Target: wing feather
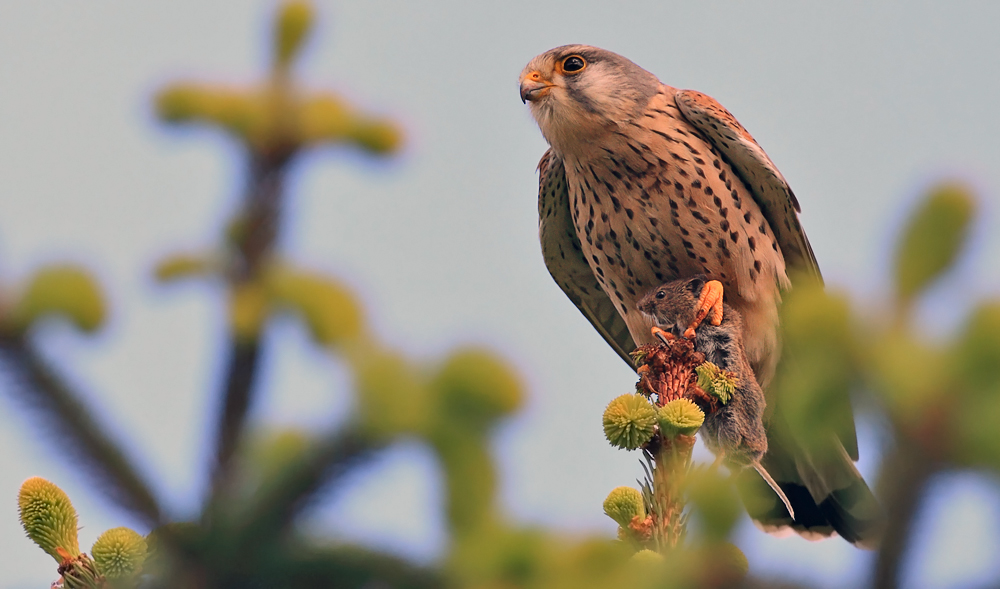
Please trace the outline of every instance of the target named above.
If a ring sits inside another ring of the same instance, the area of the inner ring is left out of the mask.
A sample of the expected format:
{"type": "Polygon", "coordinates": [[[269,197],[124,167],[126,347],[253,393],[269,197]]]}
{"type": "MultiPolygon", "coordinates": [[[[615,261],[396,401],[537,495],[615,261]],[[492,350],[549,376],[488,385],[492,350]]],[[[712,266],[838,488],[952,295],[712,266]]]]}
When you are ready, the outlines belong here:
{"type": "MultiPolygon", "coordinates": [[[[709,96],[691,89],[677,92],[675,100],[679,109],[688,122],[698,129],[722,155],[745,183],[761,209],[773,232],[783,255],[790,278],[808,278],[822,280],[816,258],[798,219],[800,206],[793,192],[774,164],[755,140],[730,112],[709,96]]],[[[855,426],[849,401],[845,399],[841,406],[832,411],[830,418],[834,428],[851,458],[857,461],[858,453],[855,426]]]]}
{"type": "Polygon", "coordinates": [[[549,149],[539,162],[539,233],[543,258],[547,268],[557,284],[621,358],[634,368],[634,364],[629,355],[636,347],[625,322],[613,302],[603,290],[582,252],[581,245],[571,218],[567,183],[562,161],[549,149]]]}
{"type": "Polygon", "coordinates": [[[816,258],[798,219],[799,204],[794,194],[777,168],[753,138],[728,111],[712,98],[697,91],[683,90],[677,93],[675,98],[678,108],[686,119],[705,136],[730,164],[734,170],[749,188],[775,235],[791,278],[800,275],[821,278],[816,258]]]}

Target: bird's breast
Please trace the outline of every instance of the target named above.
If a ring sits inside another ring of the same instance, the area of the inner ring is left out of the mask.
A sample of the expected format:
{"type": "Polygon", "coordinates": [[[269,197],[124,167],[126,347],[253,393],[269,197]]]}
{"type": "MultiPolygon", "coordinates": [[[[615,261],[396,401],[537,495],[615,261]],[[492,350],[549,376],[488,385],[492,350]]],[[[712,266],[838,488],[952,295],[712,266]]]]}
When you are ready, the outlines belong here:
{"type": "Polygon", "coordinates": [[[572,217],[584,254],[601,285],[623,315],[637,344],[650,341],[648,319],[635,309],[637,301],[654,287],[673,279],[704,273],[724,283],[727,301],[743,314],[749,357],[760,357],[776,346],[776,312],[779,280],[784,277],[784,262],[770,227],[749,191],[720,155],[681,117],[669,96],[661,95],[653,99],[646,114],[591,144],[583,157],[564,156],[572,217]]]}

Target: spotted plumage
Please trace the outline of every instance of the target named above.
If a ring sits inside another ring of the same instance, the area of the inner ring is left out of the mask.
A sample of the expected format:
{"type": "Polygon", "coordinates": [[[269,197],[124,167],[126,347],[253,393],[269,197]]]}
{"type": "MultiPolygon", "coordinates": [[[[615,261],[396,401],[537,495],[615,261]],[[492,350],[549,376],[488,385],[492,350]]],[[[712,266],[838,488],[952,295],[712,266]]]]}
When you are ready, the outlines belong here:
{"type": "MultiPolygon", "coordinates": [[[[798,202],[774,164],[732,115],[707,95],[662,84],[655,76],[617,54],[581,44],[556,48],[534,58],[522,72],[520,90],[550,147],[539,164],[540,236],[545,263],[556,282],[623,359],[638,345],[651,343],[651,319],[636,308],[643,295],[666,281],[704,274],[723,283],[728,302],[742,317],[743,348],[758,383],[766,390],[779,356],[778,308],[781,292],[791,286],[790,276],[819,276],[817,263],[797,217],[798,202]]],[[[834,491],[820,477],[800,476],[802,458],[773,443],[766,457],[792,483],[806,487],[816,506],[834,491]]],[[[836,433],[851,458],[858,458],[853,426],[836,433]]],[[[849,478],[835,477],[838,485],[861,481],[854,470],[849,478]]],[[[861,534],[844,529],[844,535],[854,540],[861,534]]]]}

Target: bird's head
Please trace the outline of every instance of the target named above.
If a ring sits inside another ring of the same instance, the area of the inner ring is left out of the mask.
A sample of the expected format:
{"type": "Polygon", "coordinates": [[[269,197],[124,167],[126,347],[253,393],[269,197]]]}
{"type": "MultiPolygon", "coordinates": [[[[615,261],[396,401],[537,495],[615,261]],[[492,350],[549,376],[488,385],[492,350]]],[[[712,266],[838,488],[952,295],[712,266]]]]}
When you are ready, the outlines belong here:
{"type": "Polygon", "coordinates": [[[610,51],[584,45],[566,45],[548,51],[531,60],[520,75],[520,95],[523,101],[530,104],[531,111],[547,141],[559,152],[566,154],[592,141],[601,134],[639,116],[651,97],[655,95],[659,86],[657,78],[627,59],[610,51]]]}

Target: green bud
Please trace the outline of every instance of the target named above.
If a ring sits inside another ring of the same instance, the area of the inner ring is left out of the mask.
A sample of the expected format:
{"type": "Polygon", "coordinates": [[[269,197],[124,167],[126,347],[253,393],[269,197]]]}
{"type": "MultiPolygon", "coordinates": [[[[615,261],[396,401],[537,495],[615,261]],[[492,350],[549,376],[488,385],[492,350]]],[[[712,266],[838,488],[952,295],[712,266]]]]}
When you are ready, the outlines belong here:
{"type": "Polygon", "coordinates": [[[265,99],[258,93],[222,87],[190,83],[177,83],[165,88],[155,98],[157,114],[166,123],[183,123],[204,122],[218,126],[250,142],[257,140],[265,133],[269,123],[269,114],[265,99]]]}
{"type": "Polygon", "coordinates": [[[918,294],[950,267],[959,255],[966,240],[972,218],[976,207],[974,198],[969,189],[959,184],[950,183],[937,186],[912,215],[900,238],[896,253],[894,270],[897,293],[901,300],[908,301],[918,294]]]}
{"type": "Polygon", "coordinates": [[[295,111],[297,124],[298,140],[304,145],[314,145],[322,143],[336,143],[349,142],[370,152],[379,155],[389,154],[398,150],[403,142],[403,135],[398,126],[386,119],[371,118],[356,112],[340,98],[331,94],[320,94],[303,100],[295,111]]]}
{"type": "Polygon", "coordinates": [[[996,426],[1000,419],[1000,396],[985,397],[976,401],[975,410],[967,412],[953,411],[951,415],[945,414],[951,423],[948,424],[950,431],[947,446],[951,452],[949,458],[952,462],[962,467],[970,466],[976,468],[984,466],[1000,470],[1000,438],[997,434],[996,426]]]}
{"type": "Polygon", "coordinates": [[[24,329],[45,316],[58,315],[66,317],[79,329],[86,332],[96,331],[103,323],[106,315],[105,307],[100,287],[90,274],[77,267],[65,265],[53,265],[38,270],[30,280],[14,310],[14,321],[24,329]]]}
{"type": "MultiPolygon", "coordinates": [[[[881,396],[887,409],[898,419],[898,423],[912,425],[924,419],[925,414],[951,393],[955,384],[945,356],[941,351],[921,338],[917,338],[901,330],[891,330],[867,341],[870,350],[867,354],[868,377],[873,385],[872,390],[881,396]]],[[[820,405],[814,409],[814,421],[819,421],[831,411],[828,406],[820,405]]]]}
{"type": "Polygon", "coordinates": [[[156,265],[155,276],[158,281],[166,283],[189,277],[209,275],[217,271],[218,265],[208,255],[181,255],[169,256],[156,265]]]}
{"type": "Polygon", "coordinates": [[[718,587],[735,586],[739,585],[748,573],[749,565],[747,558],[739,548],[730,542],[722,542],[705,547],[707,559],[715,565],[709,569],[705,570],[705,586],[718,587]]]}
{"type": "Polygon", "coordinates": [[[265,480],[279,475],[287,465],[300,460],[310,448],[313,442],[312,438],[303,431],[290,428],[278,431],[270,431],[258,433],[250,437],[247,452],[247,456],[254,469],[265,480]]]}
{"type": "Polygon", "coordinates": [[[92,548],[93,558],[98,571],[110,580],[132,577],[140,572],[147,553],[147,544],[145,539],[132,529],[125,527],[119,527],[105,531],[99,536],[92,548]]]}
{"type": "Polygon", "coordinates": [[[632,556],[630,560],[637,563],[662,563],[664,559],[662,555],[650,549],[644,549],[639,551],[638,551],[632,556]]]}
{"type": "Polygon", "coordinates": [[[64,560],[57,549],[61,549],[71,557],[75,557],[80,554],[77,535],[78,525],[77,514],[66,494],[54,484],[40,477],[35,477],[25,480],[20,489],[18,499],[20,521],[29,538],[59,562],[64,560]]]}
{"type": "Polygon", "coordinates": [[[449,430],[438,426],[428,436],[442,466],[443,481],[446,487],[444,495],[447,499],[444,506],[446,517],[454,538],[465,538],[476,530],[482,530],[496,519],[495,510],[498,476],[489,452],[488,439],[471,436],[466,432],[449,430]]]}
{"type": "Polygon", "coordinates": [[[697,385],[707,393],[718,398],[722,405],[728,404],[736,388],[737,380],[736,374],[721,369],[711,362],[706,362],[695,368],[698,378],[697,385]]]}
{"type": "Polygon", "coordinates": [[[652,404],[643,396],[639,394],[624,394],[611,401],[604,412],[603,419],[603,426],[606,437],[613,446],[630,450],[638,449],[652,438],[656,421],[656,411],[652,404]]]}
{"type": "Polygon", "coordinates": [[[176,561],[174,551],[174,546],[210,546],[209,532],[198,523],[190,522],[173,522],[156,527],[146,536],[147,550],[147,555],[143,565],[143,575],[149,574],[161,578],[165,578],[176,571],[176,561]]]}
{"type": "Polygon", "coordinates": [[[290,1],[283,4],[279,10],[276,21],[275,40],[275,52],[276,62],[281,66],[287,66],[295,56],[306,38],[312,25],[314,17],[312,7],[308,2],[300,1],[290,1]]]}
{"type": "Polygon", "coordinates": [[[641,519],[645,519],[646,514],[642,495],[638,490],[625,486],[620,486],[611,491],[603,503],[603,507],[605,514],[618,523],[623,528],[627,528],[634,517],[638,516],[641,519]]]}
{"type": "Polygon", "coordinates": [[[299,140],[306,145],[326,142],[339,142],[344,140],[351,131],[353,114],[348,106],[339,97],[329,94],[321,94],[304,100],[295,112],[298,118],[299,140]]]}
{"type": "Polygon", "coordinates": [[[734,491],[731,481],[717,472],[709,469],[699,469],[689,473],[685,480],[687,496],[694,507],[693,513],[701,521],[703,533],[710,539],[721,541],[727,537],[743,511],[740,501],[734,491]]]}
{"type": "Polygon", "coordinates": [[[403,141],[403,135],[397,126],[386,120],[361,120],[356,122],[351,131],[351,137],[357,145],[375,154],[387,154],[397,151],[403,141]]]}
{"type": "Polygon", "coordinates": [[[357,338],[363,333],[363,315],[360,303],[346,287],[331,279],[315,274],[279,267],[267,273],[267,282],[270,295],[274,302],[289,310],[298,313],[308,328],[314,340],[321,345],[333,345],[357,338]]]}
{"type": "Polygon", "coordinates": [[[516,411],[523,402],[522,384],[513,370],[489,351],[481,349],[465,349],[454,352],[444,363],[431,385],[448,417],[454,421],[458,421],[477,430],[490,426],[497,420],[516,411]]]}
{"type": "MultiPolygon", "coordinates": [[[[953,351],[956,375],[966,384],[968,398],[977,404],[980,399],[992,398],[1000,395],[1000,301],[983,302],[972,312],[960,337],[956,349],[953,351]]],[[[961,415],[966,412],[957,412],[961,415]]]]}
{"type": "Polygon", "coordinates": [[[637,348],[637,349],[629,353],[633,363],[637,367],[642,365],[647,355],[647,351],[641,348],[637,348]]]}
{"type": "Polygon", "coordinates": [[[164,122],[181,122],[194,118],[204,116],[209,99],[206,90],[198,85],[190,84],[175,84],[160,90],[155,99],[155,107],[158,115],[164,122]]]}
{"type": "Polygon", "coordinates": [[[656,417],[662,434],[668,437],[674,437],[678,435],[693,435],[703,424],[705,416],[701,409],[693,401],[683,398],[670,401],[658,410],[656,417]]]}
{"type": "MultiPolygon", "coordinates": [[[[848,298],[842,294],[824,290],[818,283],[794,287],[784,298],[781,311],[782,318],[784,357],[794,357],[794,361],[781,362],[768,392],[780,407],[797,440],[814,453],[827,453],[834,448],[828,441],[830,435],[850,427],[849,423],[836,422],[838,416],[850,415],[849,393],[860,371],[859,360],[863,359],[862,340],[855,333],[853,314],[848,298]]],[[[835,455],[823,460],[835,460],[835,455]]]]}
{"type": "Polygon", "coordinates": [[[357,385],[358,411],[361,421],[369,432],[378,437],[389,437],[400,434],[415,434],[427,431],[432,420],[432,411],[430,397],[420,371],[399,354],[374,351],[357,359],[355,368],[357,385]]]}

